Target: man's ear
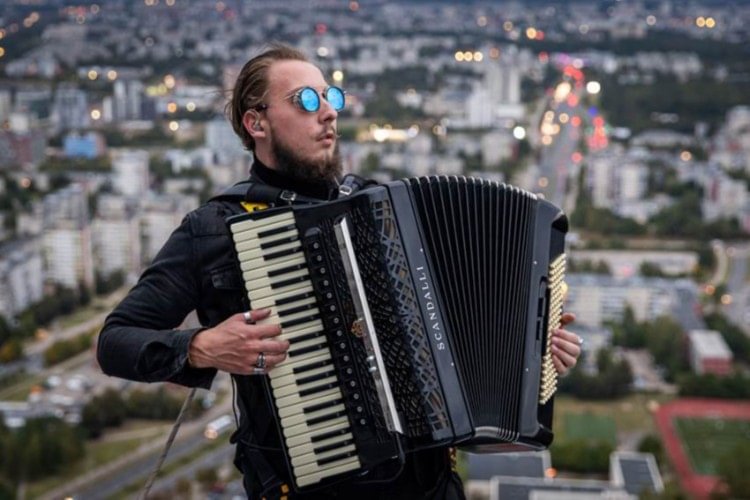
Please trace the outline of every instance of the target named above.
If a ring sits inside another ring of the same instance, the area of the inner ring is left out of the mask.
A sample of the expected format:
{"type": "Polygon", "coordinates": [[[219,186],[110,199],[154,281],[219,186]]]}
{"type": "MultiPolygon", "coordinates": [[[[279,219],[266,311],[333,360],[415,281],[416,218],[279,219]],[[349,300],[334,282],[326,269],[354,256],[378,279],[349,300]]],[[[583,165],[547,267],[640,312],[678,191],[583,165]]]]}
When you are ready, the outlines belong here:
{"type": "Polygon", "coordinates": [[[255,139],[265,137],[265,130],[261,120],[260,114],[254,110],[248,110],[243,116],[243,125],[248,134],[255,139]]]}

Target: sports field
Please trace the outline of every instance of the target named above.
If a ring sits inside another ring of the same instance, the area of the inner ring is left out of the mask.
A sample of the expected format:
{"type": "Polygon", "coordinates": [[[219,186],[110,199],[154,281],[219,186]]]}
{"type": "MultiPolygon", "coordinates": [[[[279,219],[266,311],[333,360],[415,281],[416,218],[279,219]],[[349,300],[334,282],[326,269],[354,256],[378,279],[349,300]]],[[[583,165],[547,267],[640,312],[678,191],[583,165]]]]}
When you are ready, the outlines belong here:
{"type": "Polygon", "coordinates": [[[673,422],[679,436],[693,468],[698,474],[715,475],[718,471],[718,464],[721,457],[731,451],[734,446],[742,440],[750,441],[750,421],[719,418],[675,418],[673,422]]]}
{"type": "Polygon", "coordinates": [[[731,401],[715,399],[685,398],[662,404],[654,414],[657,427],[662,438],[667,453],[683,488],[692,499],[708,499],[719,483],[715,470],[720,456],[740,440],[750,439],[750,401],[731,401]]]}
{"type": "Polygon", "coordinates": [[[586,413],[577,414],[569,413],[564,416],[564,438],[570,440],[592,440],[605,442],[615,446],[617,442],[615,421],[611,417],[586,413]]]}

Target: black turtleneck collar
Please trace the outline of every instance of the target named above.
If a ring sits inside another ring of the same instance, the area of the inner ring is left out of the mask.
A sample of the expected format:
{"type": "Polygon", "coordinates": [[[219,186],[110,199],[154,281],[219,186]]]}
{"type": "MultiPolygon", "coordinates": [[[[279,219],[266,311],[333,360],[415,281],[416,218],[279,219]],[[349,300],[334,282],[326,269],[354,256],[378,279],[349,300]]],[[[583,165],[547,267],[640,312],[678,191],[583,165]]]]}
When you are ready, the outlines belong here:
{"type": "Polygon", "coordinates": [[[255,157],[250,173],[250,180],[283,189],[291,190],[300,195],[325,200],[333,199],[337,196],[338,187],[337,183],[323,180],[314,182],[312,181],[302,181],[294,179],[274,169],[268,167],[255,157]]]}

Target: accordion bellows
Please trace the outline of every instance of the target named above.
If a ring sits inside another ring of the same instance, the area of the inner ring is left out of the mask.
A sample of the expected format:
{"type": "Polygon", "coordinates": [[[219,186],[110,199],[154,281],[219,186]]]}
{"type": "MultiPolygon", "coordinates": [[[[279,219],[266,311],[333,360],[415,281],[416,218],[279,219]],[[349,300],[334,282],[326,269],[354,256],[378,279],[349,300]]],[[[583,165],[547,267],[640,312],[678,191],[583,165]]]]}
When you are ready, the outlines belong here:
{"type": "Polygon", "coordinates": [[[568,220],[557,207],[521,189],[481,179],[457,177],[426,177],[393,182],[357,192],[352,196],[318,205],[286,207],[232,217],[229,221],[251,306],[273,308],[270,320],[282,324],[282,334],[291,344],[288,358],[268,375],[268,389],[277,411],[278,427],[297,490],[312,489],[369,470],[384,462],[402,460],[404,452],[437,446],[459,446],[477,452],[544,448],[552,442],[552,409],[556,378],[550,351],[551,331],[560,324],[565,264],[564,241],[568,220]]]}

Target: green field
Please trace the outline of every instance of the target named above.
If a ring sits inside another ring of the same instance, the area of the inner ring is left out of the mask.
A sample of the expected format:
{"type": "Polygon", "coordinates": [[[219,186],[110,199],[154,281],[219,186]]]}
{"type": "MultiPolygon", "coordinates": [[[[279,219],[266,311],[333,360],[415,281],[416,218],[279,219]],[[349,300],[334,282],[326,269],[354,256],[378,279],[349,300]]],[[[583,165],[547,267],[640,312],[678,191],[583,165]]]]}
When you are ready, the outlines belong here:
{"type": "Polygon", "coordinates": [[[716,475],[720,458],[731,451],[733,447],[743,440],[750,440],[750,421],[701,418],[676,418],[674,422],[675,427],[684,446],[689,459],[694,470],[699,474],[716,475]]]}
{"type": "Polygon", "coordinates": [[[606,442],[614,446],[617,444],[616,427],[615,420],[609,416],[597,415],[588,412],[578,414],[570,413],[564,415],[564,420],[563,433],[566,439],[571,440],[590,440],[606,442]]]}

